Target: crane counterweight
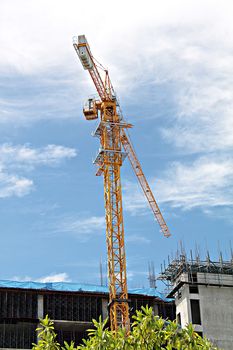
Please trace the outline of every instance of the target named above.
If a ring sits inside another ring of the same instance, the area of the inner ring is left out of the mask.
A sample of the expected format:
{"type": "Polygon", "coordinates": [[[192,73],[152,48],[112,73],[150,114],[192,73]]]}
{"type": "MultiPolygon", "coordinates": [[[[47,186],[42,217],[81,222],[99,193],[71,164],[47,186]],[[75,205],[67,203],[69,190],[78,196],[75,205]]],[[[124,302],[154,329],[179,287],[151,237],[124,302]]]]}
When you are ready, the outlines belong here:
{"type": "MultiPolygon", "coordinates": [[[[84,35],[80,35],[79,37],[78,35],[78,39],[75,37],[73,39],[73,44],[76,45],[78,40],[78,44],[76,51],[85,70],[89,70],[93,68],[93,64],[92,60],[89,46],[87,41],[84,35]]],[[[76,49],[76,46],[75,47],[76,49]]]]}

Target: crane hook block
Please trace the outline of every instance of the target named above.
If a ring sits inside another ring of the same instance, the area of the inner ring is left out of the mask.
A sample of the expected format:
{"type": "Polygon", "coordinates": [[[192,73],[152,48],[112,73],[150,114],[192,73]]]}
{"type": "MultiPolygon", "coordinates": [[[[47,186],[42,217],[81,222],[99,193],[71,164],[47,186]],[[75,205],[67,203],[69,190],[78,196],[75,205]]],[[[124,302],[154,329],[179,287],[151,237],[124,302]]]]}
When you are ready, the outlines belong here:
{"type": "Polygon", "coordinates": [[[91,70],[93,67],[93,63],[92,58],[90,53],[90,49],[87,41],[85,35],[80,35],[79,37],[78,35],[78,40],[77,42],[77,38],[73,38],[73,44],[75,49],[82,64],[84,69],[87,70],[91,70]]]}

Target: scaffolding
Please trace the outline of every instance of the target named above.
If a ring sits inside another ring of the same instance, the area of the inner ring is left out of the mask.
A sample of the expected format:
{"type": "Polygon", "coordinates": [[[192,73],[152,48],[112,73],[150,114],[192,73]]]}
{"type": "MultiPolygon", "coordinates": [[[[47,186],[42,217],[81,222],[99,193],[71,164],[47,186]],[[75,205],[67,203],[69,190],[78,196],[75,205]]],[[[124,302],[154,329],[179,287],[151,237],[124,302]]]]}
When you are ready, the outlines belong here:
{"type": "Polygon", "coordinates": [[[197,285],[207,285],[227,287],[231,287],[232,278],[233,274],[233,258],[230,260],[223,260],[222,252],[221,254],[220,252],[218,261],[211,260],[208,251],[205,259],[200,259],[200,255],[198,253],[194,259],[191,251],[189,259],[183,251],[182,254],[177,253],[177,257],[170,262],[170,258],[168,256],[168,265],[161,266],[161,272],[158,279],[164,282],[167,288],[168,293],[167,297],[172,297],[179,289],[183,284],[189,284],[191,290],[193,287],[193,293],[195,290],[197,285]],[[203,273],[203,278],[197,278],[198,273],[203,273]],[[209,273],[212,277],[212,282],[210,282],[209,273]],[[186,279],[184,276],[185,273],[186,279]]]}

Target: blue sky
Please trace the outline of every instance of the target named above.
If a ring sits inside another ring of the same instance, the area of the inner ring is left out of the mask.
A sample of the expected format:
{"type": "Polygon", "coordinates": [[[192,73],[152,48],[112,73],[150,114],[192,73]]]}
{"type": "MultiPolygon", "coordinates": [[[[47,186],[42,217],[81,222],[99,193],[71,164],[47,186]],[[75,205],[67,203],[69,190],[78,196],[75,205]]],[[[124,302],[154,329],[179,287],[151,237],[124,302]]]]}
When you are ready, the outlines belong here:
{"type": "Polygon", "coordinates": [[[86,33],[94,55],[102,64],[108,67],[113,84],[120,99],[125,118],[134,125],[131,137],[139,158],[172,234],[170,239],[163,238],[143,196],[127,160],[122,169],[122,180],[128,277],[130,287],[148,286],[148,261],[153,261],[157,274],[167,254],[174,255],[181,239],[187,251],[198,247],[203,255],[208,248],[215,259],[220,249],[228,259],[233,225],[232,213],[233,199],[233,161],[232,157],[233,139],[233,58],[232,54],[233,42],[232,1],[163,1],[125,2],[121,0],[112,8],[103,0],[80,4],[76,1],[56,1],[2,0],[0,6],[0,42],[1,46],[0,69],[0,183],[1,279],[10,279],[47,281],[51,280],[99,283],[99,260],[106,261],[103,179],[95,176],[95,169],[92,163],[99,147],[98,140],[90,137],[96,123],[85,121],[82,112],[83,100],[96,91],[88,74],[84,71],[72,46],[72,36],[86,33]]]}

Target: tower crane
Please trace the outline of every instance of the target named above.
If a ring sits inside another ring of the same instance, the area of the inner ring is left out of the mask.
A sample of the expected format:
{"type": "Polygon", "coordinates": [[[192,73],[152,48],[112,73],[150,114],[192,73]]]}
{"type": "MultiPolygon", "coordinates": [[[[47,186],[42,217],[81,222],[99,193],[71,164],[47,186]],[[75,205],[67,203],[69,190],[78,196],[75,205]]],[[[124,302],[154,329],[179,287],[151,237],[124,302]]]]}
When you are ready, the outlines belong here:
{"type": "Polygon", "coordinates": [[[128,129],[133,126],[126,122],[123,117],[116,95],[107,70],[93,57],[85,35],[81,35],[73,38],[73,45],[84,69],[88,71],[94,83],[98,94],[98,98],[89,98],[82,109],[86,120],[99,120],[99,124],[93,134],[100,139],[100,147],[99,152],[94,162],[98,167],[96,175],[103,175],[104,181],[104,191],[106,226],[106,235],[108,259],[109,299],[109,313],[111,329],[115,331],[120,327],[129,330],[130,326],[129,313],[126,268],[126,262],[122,202],[122,195],[120,169],[125,158],[128,157],[133,169],[155,217],[165,237],[169,237],[170,233],[165,221],[144,174],[133,147],[128,134],[128,129]]]}

